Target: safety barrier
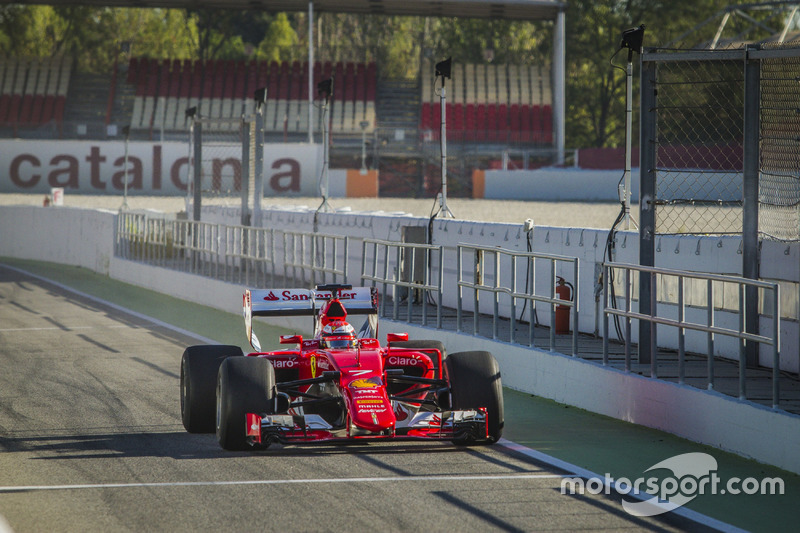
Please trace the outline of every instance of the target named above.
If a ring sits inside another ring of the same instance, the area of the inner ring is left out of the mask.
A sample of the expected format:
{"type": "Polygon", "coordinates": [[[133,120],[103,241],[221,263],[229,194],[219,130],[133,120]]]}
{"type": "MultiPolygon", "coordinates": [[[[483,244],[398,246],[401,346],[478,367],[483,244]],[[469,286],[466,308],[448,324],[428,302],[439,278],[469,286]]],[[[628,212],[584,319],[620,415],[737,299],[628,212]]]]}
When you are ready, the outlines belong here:
{"type": "Polygon", "coordinates": [[[686,330],[704,332],[707,336],[707,358],[708,390],[714,390],[714,357],[715,335],[731,336],[739,341],[739,399],[746,400],[746,340],[771,346],[772,366],[772,393],[773,407],[777,408],[779,403],[780,353],[780,292],[778,284],[738,277],[699,273],[619,263],[604,263],[603,342],[603,364],[607,365],[609,361],[609,316],[625,318],[625,370],[631,371],[631,319],[648,322],[651,328],[651,377],[657,377],[658,356],[656,334],[658,324],[678,328],[678,380],[681,385],[685,382],[686,352],[686,330]],[[640,284],[647,278],[651,292],[655,296],[660,276],[677,279],[677,297],[672,301],[664,297],[652,299],[650,314],[632,310],[632,293],[634,281],[631,273],[636,273],[640,284]],[[771,305],[771,330],[768,336],[745,331],[745,302],[750,296],[771,305]],[[736,329],[722,327],[715,323],[715,309],[720,309],[718,294],[725,290],[726,285],[735,285],[738,296],[738,325],[736,329]],[[706,324],[690,321],[687,314],[686,280],[697,280],[705,284],[705,301],[694,297],[692,306],[705,310],[706,324]],[[623,293],[624,309],[617,309],[617,294],[612,289],[616,270],[623,270],[623,293]],[[676,305],[677,318],[665,318],[663,310],[659,316],[658,305],[676,305]],[[748,295],[749,289],[755,289],[755,295],[748,295]]]}
{"type": "Polygon", "coordinates": [[[169,219],[145,214],[122,212],[118,218],[114,253],[119,257],[250,286],[274,286],[277,277],[301,283],[326,283],[331,276],[333,282],[347,280],[348,237],[300,232],[286,232],[273,229],[169,219]]]}
{"type": "Polygon", "coordinates": [[[347,262],[349,243],[349,237],[343,236],[304,232],[281,232],[283,236],[284,266],[284,277],[302,282],[308,281],[312,285],[328,282],[328,274],[332,277],[332,282],[346,282],[348,273],[347,262]],[[306,279],[306,270],[310,278],[306,279]]]}
{"type": "Polygon", "coordinates": [[[362,244],[361,280],[372,282],[373,287],[377,283],[382,284],[382,296],[380,300],[380,314],[386,316],[385,307],[388,287],[392,287],[392,302],[393,308],[391,318],[396,321],[399,317],[399,306],[402,288],[406,289],[405,297],[407,306],[406,322],[411,322],[414,314],[414,301],[421,305],[422,326],[428,326],[428,298],[434,296],[436,304],[436,329],[442,329],[443,263],[443,247],[425,244],[393,242],[373,239],[363,239],[362,244]],[[391,263],[392,251],[395,262],[391,263]]]}
{"type": "Polygon", "coordinates": [[[473,290],[473,335],[479,331],[480,307],[480,292],[487,292],[492,294],[492,338],[498,340],[501,317],[499,311],[500,304],[499,295],[504,294],[510,298],[510,322],[508,342],[517,343],[515,338],[517,322],[521,321],[525,312],[525,306],[517,319],[516,311],[517,300],[523,300],[526,305],[530,305],[528,345],[533,345],[536,308],[536,301],[550,305],[550,328],[549,347],[552,352],[555,348],[556,322],[556,306],[562,306],[570,309],[572,337],[571,354],[577,355],[579,274],[579,260],[574,257],[528,252],[520,252],[498,248],[459,244],[457,248],[458,288],[457,331],[462,333],[463,288],[473,290]],[[558,265],[563,263],[571,267],[574,283],[573,300],[561,299],[556,296],[557,275],[558,265]],[[535,294],[535,276],[537,260],[549,262],[550,281],[549,286],[551,293],[547,296],[535,294]],[[523,271],[519,267],[519,261],[524,261],[526,290],[522,293],[518,289],[518,274],[523,271]],[[472,255],[467,265],[475,265],[467,271],[471,277],[471,281],[464,278],[465,269],[464,254],[472,255]],[[486,283],[487,278],[493,279],[493,285],[486,283]],[[502,279],[510,280],[504,285],[502,279]],[[509,272],[506,277],[502,272],[509,272]],[[487,256],[493,259],[487,261],[487,256]]]}

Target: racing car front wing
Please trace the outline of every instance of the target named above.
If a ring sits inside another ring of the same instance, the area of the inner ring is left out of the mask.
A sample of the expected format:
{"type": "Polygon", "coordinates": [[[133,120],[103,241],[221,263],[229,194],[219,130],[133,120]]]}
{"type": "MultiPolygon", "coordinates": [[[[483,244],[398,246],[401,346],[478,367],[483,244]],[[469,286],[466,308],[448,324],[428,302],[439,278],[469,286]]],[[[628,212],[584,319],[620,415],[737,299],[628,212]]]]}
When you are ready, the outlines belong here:
{"type": "Polygon", "coordinates": [[[489,438],[487,412],[484,407],[473,410],[458,410],[435,412],[420,412],[389,429],[379,432],[365,432],[351,425],[343,427],[333,427],[318,415],[262,415],[254,413],[247,413],[247,441],[254,446],[264,446],[272,443],[311,442],[324,442],[365,438],[458,440],[465,439],[480,441],[489,438]]]}

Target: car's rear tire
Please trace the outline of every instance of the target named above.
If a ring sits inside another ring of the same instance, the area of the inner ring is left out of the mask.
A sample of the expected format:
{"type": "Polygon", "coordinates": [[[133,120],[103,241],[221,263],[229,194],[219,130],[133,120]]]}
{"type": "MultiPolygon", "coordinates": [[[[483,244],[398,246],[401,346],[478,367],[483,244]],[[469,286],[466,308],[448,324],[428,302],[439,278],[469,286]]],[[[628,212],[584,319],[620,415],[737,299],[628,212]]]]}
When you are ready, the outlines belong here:
{"type": "Polygon", "coordinates": [[[276,393],[274,369],[269,359],[255,357],[227,358],[219,368],[216,396],[216,436],[221,447],[227,450],[245,450],[250,448],[247,442],[246,431],[246,413],[268,414],[272,412],[276,393]]]}
{"type": "Polygon", "coordinates": [[[498,363],[491,353],[484,351],[470,351],[450,354],[445,362],[450,387],[451,405],[453,410],[466,409],[473,409],[483,407],[487,409],[489,440],[473,440],[470,436],[453,440],[454,444],[490,444],[498,441],[502,435],[504,424],[504,408],[501,377],[498,363]]]}
{"type": "Polygon", "coordinates": [[[180,397],[182,421],[186,430],[191,433],[213,433],[215,429],[215,394],[218,370],[223,360],[229,357],[242,356],[243,352],[239,346],[225,345],[199,345],[186,348],[182,356],[180,378],[180,397]]]}

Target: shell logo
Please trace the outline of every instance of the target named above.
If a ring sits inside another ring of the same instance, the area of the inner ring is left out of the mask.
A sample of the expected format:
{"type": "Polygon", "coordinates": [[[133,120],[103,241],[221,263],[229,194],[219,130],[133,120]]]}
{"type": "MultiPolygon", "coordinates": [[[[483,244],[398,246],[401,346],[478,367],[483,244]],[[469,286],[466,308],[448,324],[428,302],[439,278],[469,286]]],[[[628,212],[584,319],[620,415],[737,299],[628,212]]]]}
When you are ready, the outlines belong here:
{"type": "Polygon", "coordinates": [[[362,379],[357,379],[351,382],[350,386],[354,388],[377,388],[379,385],[368,379],[362,379]]]}

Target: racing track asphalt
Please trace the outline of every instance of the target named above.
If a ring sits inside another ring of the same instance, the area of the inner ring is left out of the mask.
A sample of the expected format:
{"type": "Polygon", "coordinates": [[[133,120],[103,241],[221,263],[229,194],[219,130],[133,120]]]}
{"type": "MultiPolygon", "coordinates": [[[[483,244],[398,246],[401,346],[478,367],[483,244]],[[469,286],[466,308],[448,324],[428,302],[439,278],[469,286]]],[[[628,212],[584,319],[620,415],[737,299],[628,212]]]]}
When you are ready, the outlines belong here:
{"type": "MultiPolygon", "coordinates": [[[[661,434],[506,390],[506,438],[537,450],[516,451],[517,445],[465,448],[434,442],[288,446],[257,452],[233,453],[219,449],[212,435],[188,435],[180,423],[178,388],[180,355],[186,345],[213,341],[240,344],[244,341],[242,318],[109,280],[79,268],[3,259],[4,263],[59,283],[55,284],[0,264],[0,451],[0,514],[14,531],[167,531],[246,530],[451,531],[482,530],[525,531],[590,529],[703,530],[707,527],[671,513],[653,518],[636,518],[622,511],[618,495],[562,495],[559,490],[564,471],[540,451],[599,472],[618,472],[619,455],[627,458],[627,468],[640,472],[661,459],[701,447],[661,434]]],[[[788,495],[697,507],[721,520],[751,529],[790,530],[795,514],[790,511],[798,493],[798,477],[713,451],[723,469],[784,476],[788,495]],[[759,521],[741,519],[752,514],[733,511],[749,503],[759,510],[759,521]]],[[[281,331],[260,332],[261,341],[281,331]]]]}

